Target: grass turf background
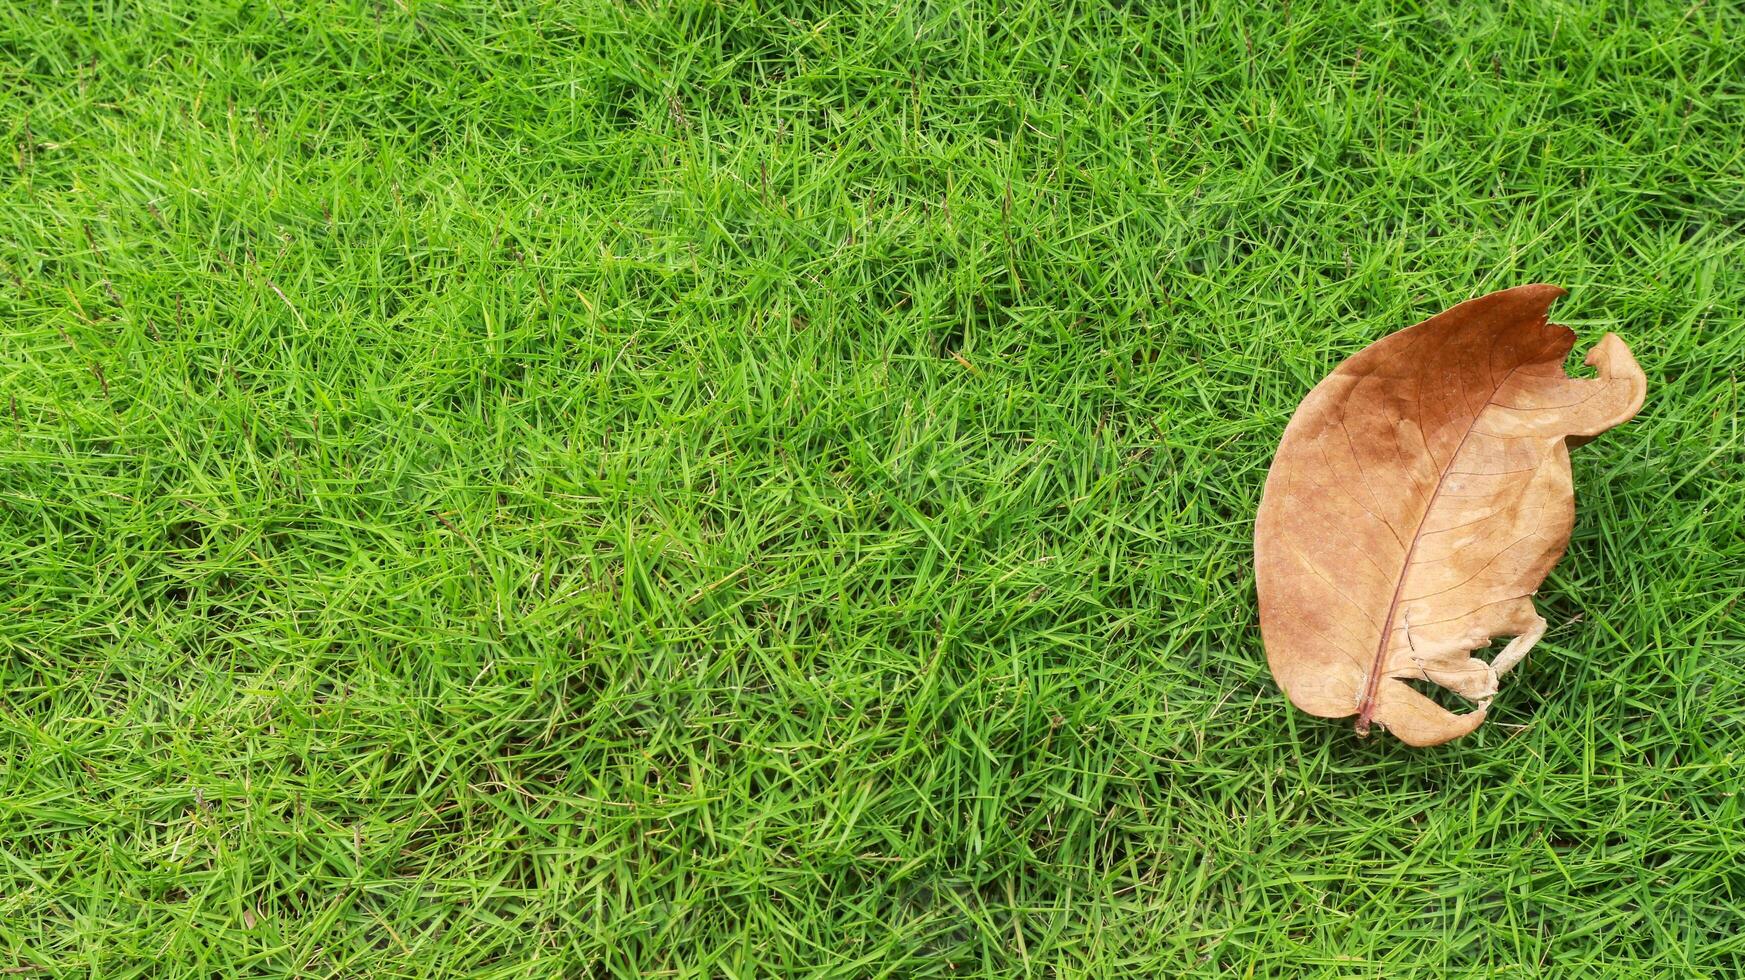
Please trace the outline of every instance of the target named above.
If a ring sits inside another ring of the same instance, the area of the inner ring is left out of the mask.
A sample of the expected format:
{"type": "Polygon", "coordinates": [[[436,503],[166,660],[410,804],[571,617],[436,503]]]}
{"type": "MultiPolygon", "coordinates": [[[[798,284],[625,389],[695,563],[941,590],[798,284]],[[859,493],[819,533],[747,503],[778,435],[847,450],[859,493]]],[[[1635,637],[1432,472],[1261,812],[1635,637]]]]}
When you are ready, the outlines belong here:
{"type": "Polygon", "coordinates": [[[1744,968],[1744,470],[1736,391],[1745,350],[1745,19],[1732,3],[1512,4],[1504,12],[1355,2],[1246,5],[891,4],[22,3],[0,10],[0,744],[0,968],[79,976],[1019,975],[1740,973],[1744,968]],[[1269,454],[1298,398],[1342,356],[1463,297],[1536,279],[1570,288],[1554,312],[1588,343],[1610,328],[1631,342],[1652,380],[1643,415],[1576,454],[1578,530],[1539,599],[1553,627],[1473,738],[1420,752],[1291,711],[1267,674],[1255,624],[1249,533],[1269,454]]]}

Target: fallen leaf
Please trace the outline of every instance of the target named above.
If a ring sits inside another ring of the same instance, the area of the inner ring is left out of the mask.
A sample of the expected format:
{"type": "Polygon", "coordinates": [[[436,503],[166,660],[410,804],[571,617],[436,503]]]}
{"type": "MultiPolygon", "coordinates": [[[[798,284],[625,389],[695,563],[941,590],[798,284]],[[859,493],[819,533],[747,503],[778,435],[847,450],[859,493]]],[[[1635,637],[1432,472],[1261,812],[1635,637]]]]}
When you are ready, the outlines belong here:
{"type": "Polygon", "coordinates": [[[1622,339],[1608,333],[1585,356],[1597,379],[1569,379],[1561,365],[1575,342],[1572,330],[1546,322],[1547,310],[1563,289],[1531,284],[1482,296],[1377,341],[1343,362],[1305,397],[1285,431],[1265,485],[1254,534],[1261,629],[1272,673],[1293,704],[1314,715],[1333,718],[1355,714],[1358,735],[1379,724],[1410,745],[1433,746],[1470,733],[1483,721],[1501,675],[1519,662],[1546,629],[1530,598],[1567,547],[1575,511],[1568,450],[1633,417],[1644,402],[1646,378],[1622,339]],[[1475,705],[1468,713],[1453,713],[1413,687],[1415,681],[1447,688],[1475,705]],[[1469,655],[1498,636],[1514,637],[1490,664],[1469,655]]]}

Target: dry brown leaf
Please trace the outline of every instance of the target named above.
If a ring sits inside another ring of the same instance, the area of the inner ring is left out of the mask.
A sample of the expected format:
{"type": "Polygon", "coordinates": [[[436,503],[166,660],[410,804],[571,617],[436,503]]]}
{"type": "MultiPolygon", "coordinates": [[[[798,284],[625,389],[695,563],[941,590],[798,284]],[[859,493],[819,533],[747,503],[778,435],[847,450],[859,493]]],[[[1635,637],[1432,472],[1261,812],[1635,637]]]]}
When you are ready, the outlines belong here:
{"type": "Polygon", "coordinates": [[[1355,714],[1359,736],[1378,723],[1411,745],[1436,745],[1469,733],[1482,722],[1500,676],[1518,663],[1546,629],[1530,598],[1567,546],[1575,514],[1568,448],[1632,418],[1644,401],[1646,378],[1624,342],[1608,333],[1585,357],[1598,379],[1570,379],[1561,366],[1575,339],[1570,329],[1546,322],[1548,307],[1564,291],[1551,285],[1527,285],[1482,296],[1377,341],[1342,363],[1306,396],[1287,427],[1268,477],[1256,524],[1256,569],[1262,633],[1272,673],[1293,703],[1311,714],[1334,718],[1355,714]],[[1411,686],[1417,680],[1450,689],[1477,706],[1467,713],[1450,712],[1411,686]],[[1498,636],[1515,637],[1490,664],[1469,655],[1498,636]]]}

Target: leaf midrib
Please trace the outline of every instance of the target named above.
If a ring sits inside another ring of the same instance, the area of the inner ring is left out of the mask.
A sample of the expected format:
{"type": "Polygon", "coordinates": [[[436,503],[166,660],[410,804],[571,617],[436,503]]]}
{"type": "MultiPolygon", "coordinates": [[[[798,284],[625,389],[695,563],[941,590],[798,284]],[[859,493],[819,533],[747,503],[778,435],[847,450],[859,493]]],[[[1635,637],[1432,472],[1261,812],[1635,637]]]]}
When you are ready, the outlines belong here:
{"type": "Polygon", "coordinates": [[[1411,535],[1383,621],[1381,633],[1361,698],[1355,727],[1359,736],[1367,733],[1374,713],[1388,647],[1401,602],[1404,586],[1410,571],[1417,546],[1424,536],[1423,530],[1439,499],[1447,478],[1464,449],[1479,420],[1494,403],[1496,395],[1521,367],[1518,363],[1499,381],[1494,384],[1483,406],[1472,416],[1460,441],[1439,471],[1437,482],[1411,535]]]}

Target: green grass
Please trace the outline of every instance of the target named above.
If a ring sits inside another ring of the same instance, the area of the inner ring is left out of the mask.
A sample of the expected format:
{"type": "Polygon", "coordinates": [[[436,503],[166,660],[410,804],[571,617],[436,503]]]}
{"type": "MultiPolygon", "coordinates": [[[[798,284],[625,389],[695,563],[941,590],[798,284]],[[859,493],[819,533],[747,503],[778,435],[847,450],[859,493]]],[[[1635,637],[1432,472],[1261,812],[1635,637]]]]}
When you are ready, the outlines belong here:
{"type": "Polygon", "coordinates": [[[1383,6],[1366,2],[1203,5],[325,2],[21,2],[0,18],[0,971],[61,977],[370,976],[1738,976],[1745,971],[1745,454],[1738,414],[1745,341],[1745,17],[1733,2],[1383,6]],[[1642,416],[1576,453],[1578,527],[1539,599],[1552,629],[1473,738],[1420,752],[1291,710],[1267,673],[1256,627],[1250,528],[1270,454],[1298,398],[1341,357],[1460,298],[1533,280],[1569,287],[1555,314],[1588,342],[1613,329],[1633,344],[1652,384],[1642,416]]]}

